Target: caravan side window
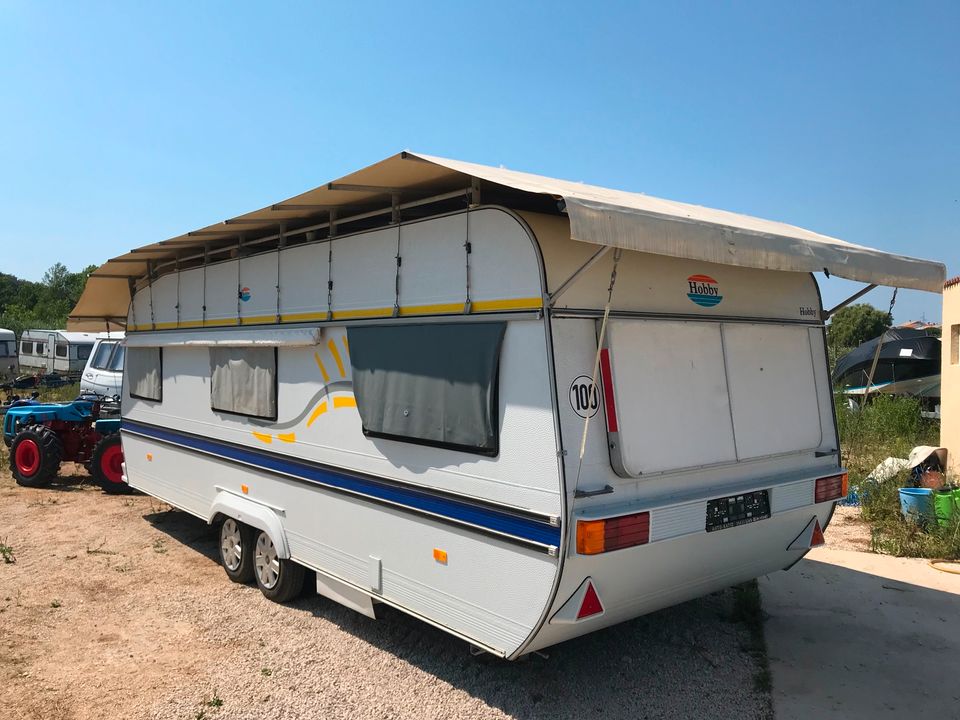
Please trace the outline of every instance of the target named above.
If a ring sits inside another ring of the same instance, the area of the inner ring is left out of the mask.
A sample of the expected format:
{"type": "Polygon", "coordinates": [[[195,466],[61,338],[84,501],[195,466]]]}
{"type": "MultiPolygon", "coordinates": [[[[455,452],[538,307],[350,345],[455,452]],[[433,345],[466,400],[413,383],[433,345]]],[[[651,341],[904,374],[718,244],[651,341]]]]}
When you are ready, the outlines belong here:
{"type": "Polygon", "coordinates": [[[498,383],[499,361],[506,325],[502,321],[448,324],[402,324],[349,327],[348,332],[355,395],[365,435],[436,446],[492,456],[499,453],[498,383]]]}
{"type": "Polygon", "coordinates": [[[131,397],[158,402],[162,401],[162,350],[157,347],[132,347],[128,352],[126,360],[126,379],[131,397]]]}
{"type": "Polygon", "coordinates": [[[55,351],[56,357],[66,358],[68,355],[68,346],[64,344],[57,344],[55,347],[55,351]]]}
{"type": "Polygon", "coordinates": [[[215,347],[210,349],[211,377],[211,408],[216,411],[274,420],[277,418],[277,349],[273,347],[215,347]]]}
{"type": "Polygon", "coordinates": [[[21,341],[21,353],[26,354],[33,354],[34,342],[21,341]]]}

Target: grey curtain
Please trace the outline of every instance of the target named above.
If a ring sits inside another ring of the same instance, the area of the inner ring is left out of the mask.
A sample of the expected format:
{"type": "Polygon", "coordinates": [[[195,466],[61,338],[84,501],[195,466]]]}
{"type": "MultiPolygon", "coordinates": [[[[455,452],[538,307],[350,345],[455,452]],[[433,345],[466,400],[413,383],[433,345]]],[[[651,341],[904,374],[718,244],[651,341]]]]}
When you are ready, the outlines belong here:
{"type": "Polygon", "coordinates": [[[211,347],[210,352],[211,374],[211,406],[214,410],[262,418],[275,419],[277,415],[276,347],[211,347]]]}
{"type": "Polygon", "coordinates": [[[506,326],[504,322],[473,322],[454,324],[400,324],[349,327],[348,332],[355,394],[365,434],[447,447],[488,455],[498,454],[498,412],[497,381],[500,353],[506,326]]]}
{"type": "Polygon", "coordinates": [[[162,378],[161,349],[157,347],[131,347],[128,352],[126,360],[125,379],[129,388],[129,394],[133,397],[155,401],[162,401],[162,378]]]}

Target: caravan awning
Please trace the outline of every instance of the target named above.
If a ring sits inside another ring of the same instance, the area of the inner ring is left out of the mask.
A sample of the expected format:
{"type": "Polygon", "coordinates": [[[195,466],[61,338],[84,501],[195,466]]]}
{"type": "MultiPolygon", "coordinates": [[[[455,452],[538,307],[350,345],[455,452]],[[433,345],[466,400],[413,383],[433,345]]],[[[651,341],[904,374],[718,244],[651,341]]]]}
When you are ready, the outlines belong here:
{"type": "Polygon", "coordinates": [[[559,201],[551,208],[568,214],[573,240],[681,258],[754,268],[802,272],[828,271],[832,275],[873,284],[941,292],[945,278],[945,265],[857,245],[780,222],[632,193],[410,152],[404,152],[288,200],[171,239],[138,248],[110,260],[92,275],[68,322],[68,329],[100,330],[125,323],[132,282],[174,270],[177,264],[209,253],[230,252],[282,234],[291,237],[341,223],[394,214],[431,202],[457,198],[470,199],[476,191],[495,190],[499,199],[515,197],[521,205],[532,197],[559,201]]]}

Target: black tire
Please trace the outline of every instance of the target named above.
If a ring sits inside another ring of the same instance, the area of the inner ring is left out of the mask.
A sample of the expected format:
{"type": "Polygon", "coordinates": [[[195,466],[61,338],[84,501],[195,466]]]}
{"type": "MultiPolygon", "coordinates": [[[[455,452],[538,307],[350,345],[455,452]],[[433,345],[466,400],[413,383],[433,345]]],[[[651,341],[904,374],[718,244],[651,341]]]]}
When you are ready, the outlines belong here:
{"type": "Polygon", "coordinates": [[[46,426],[34,425],[19,432],[14,438],[10,448],[10,462],[12,473],[18,484],[27,487],[42,487],[48,485],[58,474],[63,452],[62,442],[55,432],[46,426]],[[36,454],[35,460],[32,454],[36,454]],[[30,461],[26,461],[29,455],[30,461]]]}
{"type": "Polygon", "coordinates": [[[122,462],[122,453],[120,435],[116,433],[111,433],[103,437],[96,445],[93,452],[87,469],[96,483],[106,492],[110,494],[130,494],[133,490],[121,478],[118,463],[122,462]]]}
{"type": "Polygon", "coordinates": [[[269,559],[268,551],[276,552],[269,535],[262,531],[257,531],[253,554],[254,564],[254,578],[257,585],[265,597],[275,602],[284,603],[298,596],[302,589],[304,580],[305,570],[302,566],[288,559],[276,559],[277,567],[272,579],[262,578],[261,565],[265,559],[269,559]]]}
{"type": "Polygon", "coordinates": [[[254,578],[254,530],[248,526],[231,518],[227,518],[221,523],[219,537],[219,548],[221,565],[231,581],[238,583],[250,583],[254,578]],[[231,543],[229,535],[236,535],[231,543]],[[230,555],[231,546],[235,554],[230,555]]]}

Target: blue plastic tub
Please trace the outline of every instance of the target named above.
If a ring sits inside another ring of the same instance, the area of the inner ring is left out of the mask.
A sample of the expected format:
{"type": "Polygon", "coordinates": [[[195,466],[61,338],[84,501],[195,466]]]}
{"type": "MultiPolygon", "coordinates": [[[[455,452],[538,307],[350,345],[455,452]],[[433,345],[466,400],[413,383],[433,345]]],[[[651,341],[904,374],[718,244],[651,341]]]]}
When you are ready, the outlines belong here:
{"type": "Polygon", "coordinates": [[[925,488],[900,488],[899,493],[901,511],[905,519],[916,522],[926,522],[934,519],[935,511],[933,490],[925,488]]]}

